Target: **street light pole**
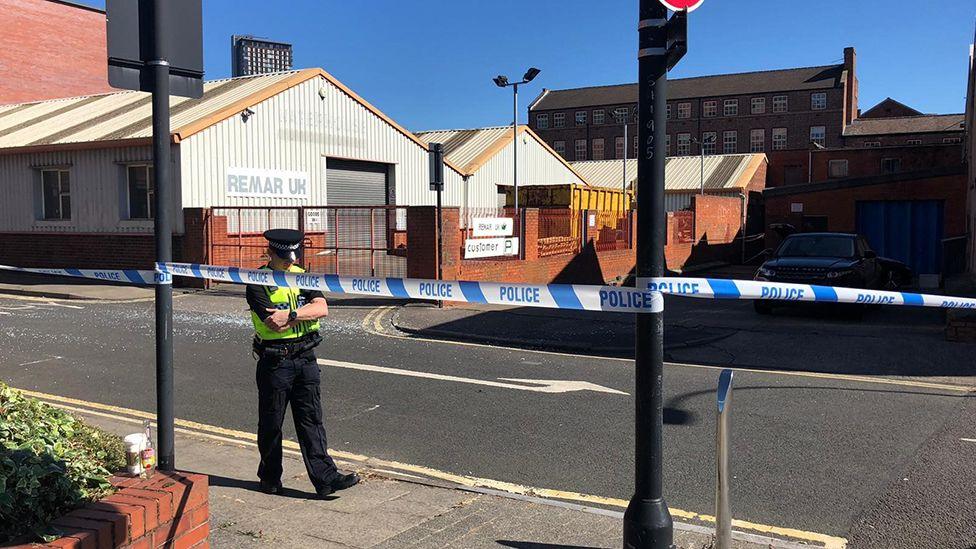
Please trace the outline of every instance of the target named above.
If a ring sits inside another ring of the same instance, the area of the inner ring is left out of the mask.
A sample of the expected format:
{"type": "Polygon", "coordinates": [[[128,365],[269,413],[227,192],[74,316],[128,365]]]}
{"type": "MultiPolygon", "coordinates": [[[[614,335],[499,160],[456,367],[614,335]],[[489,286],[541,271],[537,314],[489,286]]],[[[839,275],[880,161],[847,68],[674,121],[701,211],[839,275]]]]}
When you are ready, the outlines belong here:
{"type": "MultiPolygon", "coordinates": [[[[518,180],[517,155],[518,144],[517,119],[518,114],[517,109],[518,83],[513,84],[513,184],[515,196],[514,200],[515,214],[519,216],[519,203],[518,180]]],[[[519,225],[521,228],[521,221],[519,225]]]]}
{"type": "MultiPolygon", "coordinates": [[[[504,88],[509,86],[513,87],[513,184],[515,215],[519,216],[518,170],[517,163],[518,134],[517,123],[518,111],[517,102],[518,86],[530,82],[541,72],[538,68],[532,67],[526,71],[521,82],[509,82],[507,76],[501,75],[496,76],[492,81],[499,87],[504,88]]],[[[521,220],[519,224],[521,230],[521,220]]]]}
{"type": "MultiPolygon", "coordinates": [[[[166,57],[168,50],[165,41],[168,37],[164,23],[163,11],[169,2],[162,0],[153,0],[153,43],[154,59],[148,63],[152,68],[153,80],[152,109],[153,173],[155,189],[154,203],[155,211],[154,225],[156,262],[166,263],[172,261],[171,194],[170,181],[170,111],[169,107],[170,85],[169,63],[166,57]]],[[[172,282],[170,278],[160,280],[155,286],[156,370],[158,469],[165,471],[175,470],[174,431],[173,374],[172,282]]]]}
{"type": "MultiPolygon", "coordinates": [[[[659,0],[640,0],[638,29],[639,33],[639,111],[638,190],[637,194],[638,218],[636,275],[638,280],[664,276],[665,214],[664,202],[666,113],[668,54],[668,27],[667,10],[659,0]]],[[[636,315],[635,356],[635,490],[624,516],[624,549],[670,549],[673,541],[673,522],[663,495],[663,330],[663,307],[659,311],[636,315]]]]}

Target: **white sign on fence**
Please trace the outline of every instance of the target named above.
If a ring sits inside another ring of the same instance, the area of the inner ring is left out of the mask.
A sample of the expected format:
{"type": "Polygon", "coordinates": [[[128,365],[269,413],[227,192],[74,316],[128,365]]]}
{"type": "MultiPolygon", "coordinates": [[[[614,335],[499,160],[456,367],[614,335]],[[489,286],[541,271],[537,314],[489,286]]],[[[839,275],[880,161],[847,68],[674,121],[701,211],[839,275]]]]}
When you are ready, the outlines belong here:
{"type": "Polygon", "coordinates": [[[505,237],[512,236],[514,227],[512,218],[474,218],[472,221],[472,235],[475,237],[505,237]]]}
{"type": "Polygon", "coordinates": [[[227,196],[309,199],[309,175],[304,172],[232,167],[228,167],[226,171],[225,187],[227,196]]]}
{"type": "Polygon", "coordinates": [[[519,239],[516,237],[505,238],[465,239],[465,248],[464,259],[481,258],[503,256],[511,256],[518,255],[519,251],[519,239]]]}

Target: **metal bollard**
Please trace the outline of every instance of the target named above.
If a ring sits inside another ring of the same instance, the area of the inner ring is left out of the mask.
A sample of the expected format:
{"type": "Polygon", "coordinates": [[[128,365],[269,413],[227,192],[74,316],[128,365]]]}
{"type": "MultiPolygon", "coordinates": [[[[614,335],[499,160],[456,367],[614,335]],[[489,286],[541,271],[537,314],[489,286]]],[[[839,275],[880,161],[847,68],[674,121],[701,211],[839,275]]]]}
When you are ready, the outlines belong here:
{"type": "Polygon", "coordinates": [[[731,529],[731,517],[729,499],[729,445],[730,415],[732,399],[732,392],[733,370],[727,369],[721,372],[717,392],[716,462],[717,467],[716,488],[716,520],[715,549],[730,549],[732,540],[731,529]]]}

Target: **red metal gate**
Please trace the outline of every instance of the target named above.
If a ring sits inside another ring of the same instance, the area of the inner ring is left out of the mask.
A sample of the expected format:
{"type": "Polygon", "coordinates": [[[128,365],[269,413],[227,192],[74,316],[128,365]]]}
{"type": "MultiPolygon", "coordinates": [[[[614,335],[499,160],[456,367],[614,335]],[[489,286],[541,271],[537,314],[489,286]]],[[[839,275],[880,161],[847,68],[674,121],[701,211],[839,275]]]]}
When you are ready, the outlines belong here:
{"type": "Polygon", "coordinates": [[[238,207],[212,207],[209,225],[209,261],[214,264],[235,266],[243,268],[258,268],[267,262],[267,243],[261,233],[272,228],[290,228],[305,232],[304,255],[301,262],[307,271],[357,276],[406,277],[406,206],[376,206],[238,207]]]}

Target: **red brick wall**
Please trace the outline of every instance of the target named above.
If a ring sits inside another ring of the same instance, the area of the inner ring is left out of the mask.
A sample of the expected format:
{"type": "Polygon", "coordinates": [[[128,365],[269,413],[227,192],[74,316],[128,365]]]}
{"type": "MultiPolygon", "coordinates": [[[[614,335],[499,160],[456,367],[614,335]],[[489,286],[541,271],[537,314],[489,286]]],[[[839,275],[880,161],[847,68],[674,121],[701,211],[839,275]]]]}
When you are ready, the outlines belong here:
{"type": "Polygon", "coordinates": [[[817,182],[831,179],[829,173],[829,164],[831,160],[848,160],[848,177],[865,177],[882,175],[882,160],[888,158],[898,158],[901,163],[901,172],[920,171],[938,167],[959,166],[963,164],[963,144],[958,144],[907,146],[849,149],[826,150],[813,152],[813,181],[817,182]]]}
{"type": "MultiPolygon", "coordinates": [[[[596,251],[597,230],[586,228],[586,243],[580,252],[538,258],[538,209],[525,209],[525,259],[461,260],[461,234],[457,227],[458,209],[444,208],[444,279],[541,283],[564,283],[597,284],[626,279],[636,264],[636,246],[625,249],[596,251]]],[[[734,259],[735,237],[740,229],[740,200],[735,198],[705,196],[695,202],[702,213],[702,222],[691,221],[692,227],[699,226],[708,234],[709,240],[696,239],[692,242],[678,242],[676,215],[668,215],[668,242],[665,250],[668,269],[680,269],[688,262],[696,263],[734,259]],[[713,240],[720,232],[722,236],[719,241],[713,240]]],[[[407,276],[415,278],[434,278],[436,271],[436,210],[431,207],[412,207],[408,209],[407,222],[409,247],[407,276]]],[[[695,216],[695,212],[678,212],[677,217],[695,216]]],[[[636,214],[630,222],[636,227],[636,214]]]]}
{"type": "MultiPolygon", "coordinates": [[[[803,216],[827,216],[829,231],[856,232],[856,202],[876,200],[941,200],[945,201],[944,218],[944,234],[946,238],[966,233],[965,205],[966,187],[966,176],[962,174],[919,178],[904,177],[888,183],[774,196],[767,195],[765,199],[767,228],[771,223],[788,223],[801,228],[803,216]],[[803,203],[803,213],[791,213],[791,203],[803,203]]],[[[767,245],[771,247],[777,246],[780,240],[774,231],[767,230],[767,245]]]]}
{"type": "Polygon", "coordinates": [[[743,205],[741,199],[737,198],[701,195],[694,195],[691,205],[695,215],[695,242],[700,243],[704,242],[714,244],[732,242],[741,230],[742,207],[743,205]]]}
{"type": "Polygon", "coordinates": [[[0,66],[0,104],[93,94],[113,91],[107,80],[106,22],[104,12],[47,0],[0,0],[0,66]]]}
{"type": "MultiPolygon", "coordinates": [[[[155,261],[154,239],[152,234],[116,233],[0,233],[0,263],[23,267],[63,268],[61,267],[120,269],[152,269],[155,261]]],[[[180,259],[182,251],[182,236],[174,236],[174,257],[180,259]]]]}
{"type": "Polygon", "coordinates": [[[72,512],[54,521],[51,525],[63,534],[62,538],[43,545],[22,545],[15,548],[43,547],[80,549],[95,548],[148,549],[167,547],[202,549],[209,547],[209,523],[208,478],[204,475],[175,472],[169,473],[158,472],[150,479],[115,477],[111,479],[118,491],[109,497],[72,512]]]}

